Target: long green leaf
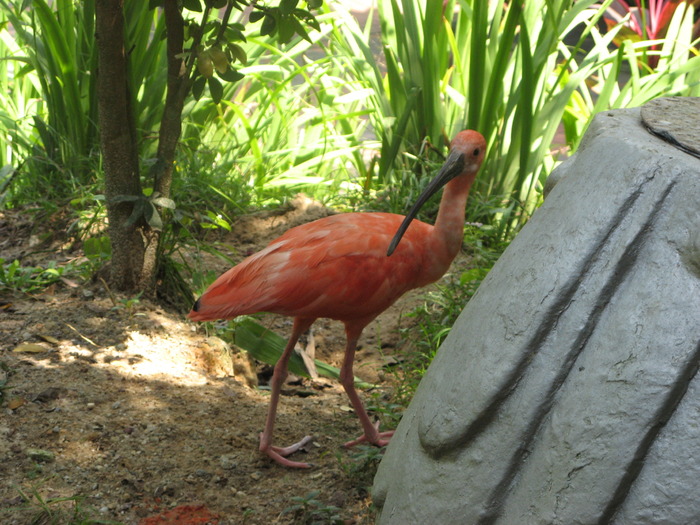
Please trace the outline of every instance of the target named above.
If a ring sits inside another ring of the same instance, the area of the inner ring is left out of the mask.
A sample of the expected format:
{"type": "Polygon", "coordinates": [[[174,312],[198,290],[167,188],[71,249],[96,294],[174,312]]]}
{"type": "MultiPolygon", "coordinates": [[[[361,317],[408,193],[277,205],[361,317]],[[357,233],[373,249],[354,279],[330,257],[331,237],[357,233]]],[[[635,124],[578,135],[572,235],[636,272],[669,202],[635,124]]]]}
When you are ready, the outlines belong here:
{"type": "MultiPolygon", "coordinates": [[[[234,342],[239,347],[245,350],[256,359],[271,365],[275,365],[279,359],[286,345],[285,339],[250,318],[243,318],[236,322],[234,342]]],[[[297,353],[292,353],[288,368],[291,373],[308,378],[309,374],[301,357],[297,353]]],[[[319,360],[315,360],[318,373],[322,376],[339,380],[340,370],[319,360]]],[[[371,388],[372,385],[355,377],[355,385],[362,388],[371,388]]]]}

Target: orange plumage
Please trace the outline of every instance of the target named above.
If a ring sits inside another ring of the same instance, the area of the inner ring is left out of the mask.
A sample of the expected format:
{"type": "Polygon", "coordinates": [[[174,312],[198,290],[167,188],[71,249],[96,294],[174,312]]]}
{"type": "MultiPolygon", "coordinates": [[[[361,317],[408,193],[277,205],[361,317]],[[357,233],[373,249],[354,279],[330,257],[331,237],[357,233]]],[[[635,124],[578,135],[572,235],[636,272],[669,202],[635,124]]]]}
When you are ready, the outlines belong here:
{"type": "Polygon", "coordinates": [[[391,257],[387,257],[386,249],[404,217],[399,215],[384,213],[349,213],[325,218],[290,229],[282,236],[274,240],[264,249],[246,259],[220,276],[201,298],[197,310],[189,316],[193,320],[226,319],[262,311],[290,316],[323,317],[339,320],[356,319],[375,315],[384,310],[408,290],[428,284],[431,280],[428,262],[423,251],[416,249],[432,227],[415,220],[404,237],[398,251],[391,257]]]}
{"type": "Polygon", "coordinates": [[[350,446],[362,441],[382,446],[388,442],[391,432],[379,432],[376,424],[372,424],[354,388],[352,366],[357,340],[366,325],[407,291],[434,282],[446,272],[459,249],[462,240],[466,198],[484,157],[486,142],[478,132],[464,131],[455,136],[447,160],[435,179],[430,183],[407,217],[386,213],[351,213],[331,216],[293,228],[219,277],[196,302],[188,317],[196,321],[223,319],[259,312],[277,313],[295,318],[293,332],[275,369],[271,383],[272,394],[265,431],[261,435],[260,450],[282,465],[293,467],[309,467],[306,463],[290,461],[286,457],[311,440],[309,436],[291,447],[281,448],[272,445],[272,435],[280,388],[286,377],[288,359],[300,335],[319,317],[335,319],[345,323],[347,343],[344,362],[341,371],[341,380],[363,427],[364,435],[345,445],[350,446]],[[434,227],[413,219],[421,205],[443,185],[446,185],[434,227]]]}

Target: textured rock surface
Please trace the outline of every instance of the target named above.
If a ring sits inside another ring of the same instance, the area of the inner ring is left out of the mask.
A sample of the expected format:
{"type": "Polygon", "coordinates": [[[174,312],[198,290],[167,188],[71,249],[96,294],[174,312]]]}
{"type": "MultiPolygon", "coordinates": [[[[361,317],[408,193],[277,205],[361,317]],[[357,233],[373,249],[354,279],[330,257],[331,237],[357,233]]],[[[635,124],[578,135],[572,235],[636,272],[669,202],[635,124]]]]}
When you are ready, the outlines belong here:
{"type": "Polygon", "coordinates": [[[577,154],[558,169],[557,182],[544,203],[497,263],[457,322],[423,380],[388,449],[375,480],[374,499],[381,510],[380,524],[435,523],[565,524],[620,523],[700,523],[700,328],[700,161],[647,132],[636,109],[600,114],[591,126],[577,154]]]}

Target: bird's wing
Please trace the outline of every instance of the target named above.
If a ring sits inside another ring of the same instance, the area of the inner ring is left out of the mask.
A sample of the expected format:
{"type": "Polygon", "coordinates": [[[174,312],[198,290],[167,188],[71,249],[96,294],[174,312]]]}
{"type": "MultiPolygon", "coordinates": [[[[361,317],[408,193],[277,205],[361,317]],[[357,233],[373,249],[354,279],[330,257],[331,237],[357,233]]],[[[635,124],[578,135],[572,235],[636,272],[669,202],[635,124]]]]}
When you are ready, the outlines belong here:
{"type": "Polygon", "coordinates": [[[345,319],[365,317],[377,315],[408,290],[420,286],[423,263],[423,253],[418,239],[432,227],[417,222],[403,249],[390,258],[386,254],[387,248],[403,217],[384,213],[354,213],[334,216],[291,230],[280,238],[280,242],[289,241],[289,262],[279,269],[273,296],[276,302],[274,311],[288,315],[345,319]]]}
{"type": "Polygon", "coordinates": [[[417,221],[413,224],[396,253],[390,257],[386,256],[387,247],[403,216],[381,213],[349,213],[329,217],[291,229],[264,248],[218,278],[199,300],[198,311],[189,316],[194,320],[225,318],[262,311],[273,312],[291,316],[324,317],[347,319],[373,316],[385,309],[407,290],[422,285],[423,252],[420,239],[426,235],[431,227],[417,221]]]}

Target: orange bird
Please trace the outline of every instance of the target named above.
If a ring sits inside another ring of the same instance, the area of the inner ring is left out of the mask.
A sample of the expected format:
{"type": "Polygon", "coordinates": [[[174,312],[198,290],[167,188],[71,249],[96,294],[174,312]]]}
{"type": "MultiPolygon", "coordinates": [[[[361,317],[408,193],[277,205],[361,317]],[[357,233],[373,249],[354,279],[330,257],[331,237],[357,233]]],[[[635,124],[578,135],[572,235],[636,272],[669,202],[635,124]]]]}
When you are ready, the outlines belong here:
{"type": "Polygon", "coordinates": [[[287,377],[288,360],[298,339],[319,317],[341,320],[345,324],[346,346],[340,377],[343,386],[361,423],[364,435],[344,445],[350,447],[364,441],[380,447],[388,444],[393,431],[379,432],[379,422],[372,423],[354,387],[353,362],[358,340],[365,326],[409,290],[437,281],[447,270],[462,244],[466,202],[470,188],[484,159],[486,144],[482,134],[468,130],[459,133],[452,142],[448,158],[406,217],[388,213],[347,213],[324,218],[293,228],[219,277],[195,303],[188,317],[196,321],[227,319],[258,312],[270,312],[294,317],[291,336],[274,370],[271,382],[271,396],[265,428],[260,437],[259,450],[283,466],[301,468],[311,467],[308,463],[292,461],[286,458],[309,443],[312,438],[307,436],[297,443],[283,448],[271,444],[281,386],[287,377]],[[413,219],[422,205],[443,186],[445,186],[434,227],[413,219]]]}

